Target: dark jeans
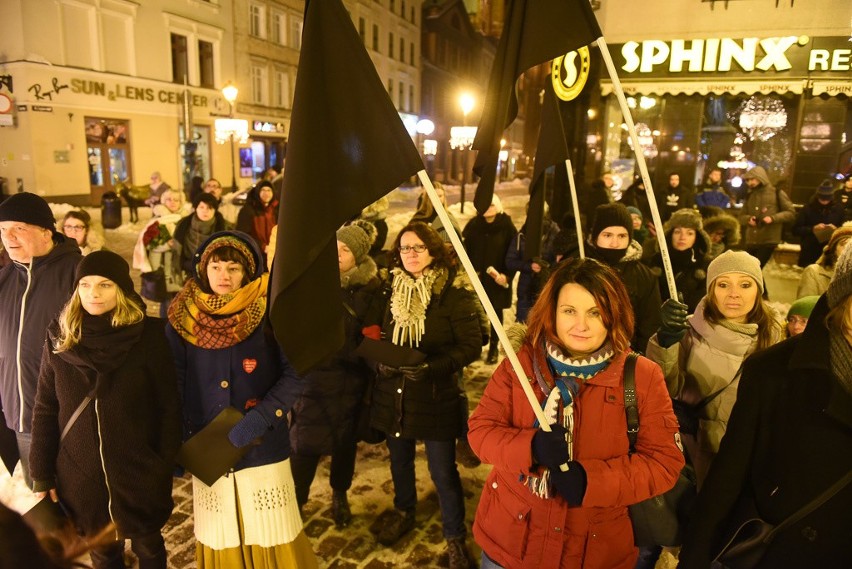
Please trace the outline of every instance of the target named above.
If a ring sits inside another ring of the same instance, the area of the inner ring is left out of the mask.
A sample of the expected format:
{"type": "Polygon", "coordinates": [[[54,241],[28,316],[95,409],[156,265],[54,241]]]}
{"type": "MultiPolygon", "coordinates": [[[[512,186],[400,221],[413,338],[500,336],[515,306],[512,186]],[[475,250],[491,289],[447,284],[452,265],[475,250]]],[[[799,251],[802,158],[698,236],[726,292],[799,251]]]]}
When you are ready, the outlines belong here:
{"type": "MultiPolygon", "coordinates": [[[[160,532],[153,533],[131,539],[131,548],[133,552],[139,559],[139,569],[167,569],[167,555],[163,537],[160,532]]],[[[91,558],[94,569],[125,569],[124,560],[124,540],[120,540],[111,544],[94,549],[90,553],[91,558]]]]}
{"type": "Polygon", "coordinates": [[[29,456],[32,437],[31,433],[23,433],[15,431],[15,434],[21,462],[22,471],[25,482],[28,488],[32,489],[33,483],[29,470],[29,456]]]}
{"type": "MultiPolygon", "coordinates": [[[[466,533],[464,521],[465,511],[463,492],[455,460],[455,439],[445,441],[424,441],[426,449],[427,461],[432,480],[437,490],[442,518],[443,536],[447,538],[464,537],[466,533]]],[[[394,505],[399,511],[412,512],[416,509],[415,465],[416,441],[412,439],[397,438],[389,436],[387,441],[391,462],[391,472],[395,490],[394,505]]]]}
{"type": "MultiPolygon", "coordinates": [[[[329,482],[333,491],[346,492],[351,486],[354,474],[357,446],[357,442],[352,438],[344,441],[339,441],[331,456],[329,482]]],[[[293,454],[290,458],[297,502],[300,508],[308,501],[311,485],[315,476],[320,456],[310,456],[293,454]]]]}
{"type": "Polygon", "coordinates": [[[758,259],[762,268],[766,265],[771,258],[778,244],[775,243],[771,244],[767,244],[747,245],[746,248],[747,252],[758,259]]]}
{"type": "Polygon", "coordinates": [[[662,552],[662,546],[639,546],[639,555],[634,569],[653,569],[662,552]]]}

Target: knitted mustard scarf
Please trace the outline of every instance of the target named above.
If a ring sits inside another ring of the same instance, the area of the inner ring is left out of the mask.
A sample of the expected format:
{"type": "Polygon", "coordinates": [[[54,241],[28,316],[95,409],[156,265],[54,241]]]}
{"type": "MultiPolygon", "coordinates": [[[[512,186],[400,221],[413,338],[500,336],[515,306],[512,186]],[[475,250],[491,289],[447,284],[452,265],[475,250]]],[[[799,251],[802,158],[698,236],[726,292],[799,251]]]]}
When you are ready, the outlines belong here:
{"type": "Polygon", "coordinates": [[[392,289],[390,303],[390,310],[393,320],[392,343],[402,346],[406,344],[410,347],[418,347],[425,331],[426,311],[430,303],[436,281],[442,288],[447,278],[447,271],[440,268],[434,269],[426,268],[420,278],[415,278],[401,268],[395,268],[391,271],[392,277],[392,289]]]}
{"type": "Polygon", "coordinates": [[[266,273],[232,293],[221,295],[204,293],[194,279],[190,279],[170,305],[168,311],[168,319],[179,335],[190,344],[207,349],[222,349],[236,345],[248,338],[262,322],[266,312],[268,273],[266,273]]]}

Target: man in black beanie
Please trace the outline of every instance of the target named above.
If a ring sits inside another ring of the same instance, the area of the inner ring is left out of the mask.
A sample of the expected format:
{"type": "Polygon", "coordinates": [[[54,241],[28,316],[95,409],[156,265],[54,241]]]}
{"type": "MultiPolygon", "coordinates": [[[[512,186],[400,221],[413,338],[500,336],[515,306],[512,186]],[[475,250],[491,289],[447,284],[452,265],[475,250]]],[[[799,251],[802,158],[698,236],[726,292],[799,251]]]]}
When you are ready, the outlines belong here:
{"type": "Polygon", "coordinates": [[[638,242],[632,239],[633,225],[630,213],[621,202],[597,206],[588,245],[587,255],[610,266],[619,272],[628,291],[635,317],[634,335],[630,344],[634,350],[644,353],[649,339],[660,326],[660,311],[661,301],[657,280],[650,268],[641,263],[642,247],[638,242]]]}
{"type": "MultiPolygon", "coordinates": [[[[0,387],[0,391],[5,427],[14,431],[26,483],[30,485],[28,462],[31,420],[41,358],[48,324],[57,316],[75,288],[75,269],[82,256],[75,239],[69,239],[55,230],[55,219],[47,202],[39,196],[25,192],[12,195],[0,205],[0,234],[4,247],[13,262],[0,270],[0,387]]],[[[14,464],[18,457],[3,455],[5,464],[14,464]]]]}

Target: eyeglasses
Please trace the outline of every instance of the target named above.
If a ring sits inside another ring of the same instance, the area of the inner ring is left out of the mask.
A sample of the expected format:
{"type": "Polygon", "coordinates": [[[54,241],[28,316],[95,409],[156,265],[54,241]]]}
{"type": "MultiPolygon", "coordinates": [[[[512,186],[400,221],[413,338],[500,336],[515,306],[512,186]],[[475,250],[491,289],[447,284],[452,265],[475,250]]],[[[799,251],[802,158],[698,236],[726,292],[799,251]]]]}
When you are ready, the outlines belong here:
{"type": "Polygon", "coordinates": [[[795,316],[788,317],[787,320],[788,323],[796,325],[807,325],[809,319],[805,317],[793,315],[795,316]]]}
{"type": "Polygon", "coordinates": [[[83,225],[63,225],[63,229],[66,231],[83,231],[87,228],[83,225]]]}
{"type": "Polygon", "coordinates": [[[412,251],[419,254],[424,252],[427,250],[427,246],[423,244],[416,244],[418,245],[409,246],[407,245],[398,247],[398,251],[402,254],[406,254],[412,251]]]}

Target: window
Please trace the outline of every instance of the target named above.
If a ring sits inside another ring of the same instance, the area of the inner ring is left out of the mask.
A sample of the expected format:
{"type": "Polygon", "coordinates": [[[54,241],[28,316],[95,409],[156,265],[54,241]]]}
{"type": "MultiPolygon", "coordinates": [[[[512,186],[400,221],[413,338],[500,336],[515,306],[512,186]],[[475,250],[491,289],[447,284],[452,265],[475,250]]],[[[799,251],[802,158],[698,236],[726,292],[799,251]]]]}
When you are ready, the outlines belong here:
{"type": "Polygon", "coordinates": [[[366,23],[364,18],[360,16],[359,21],[358,29],[359,31],[359,35],[362,41],[365,46],[367,45],[366,38],[366,23]]]}
{"type": "Polygon", "coordinates": [[[214,48],[212,43],[207,41],[199,40],[198,45],[199,69],[199,86],[207,88],[215,88],[214,81],[214,48]]]}
{"type": "Polygon", "coordinates": [[[267,72],[266,68],[259,65],[253,65],[251,69],[252,91],[252,103],[265,105],[267,101],[267,72]]]}
{"type": "Polygon", "coordinates": [[[416,25],[415,18],[415,8],[413,5],[410,10],[410,19],[411,23],[416,25]]]}
{"type": "Polygon", "coordinates": [[[390,31],[388,38],[388,57],[393,58],[394,56],[394,34],[390,31]]]}
{"type": "Polygon", "coordinates": [[[405,15],[405,1],[403,0],[401,0],[400,16],[404,19],[405,15]]]}
{"type": "Polygon", "coordinates": [[[285,45],[286,31],[286,19],[284,14],[276,12],[272,14],[271,33],[271,40],[275,43],[281,45],[285,45]]]}
{"type": "Polygon", "coordinates": [[[404,98],[405,98],[404,93],[404,84],[400,81],[398,85],[398,109],[401,110],[405,109],[404,98]]]}
{"type": "Polygon", "coordinates": [[[187,40],[186,36],[173,33],[171,35],[172,76],[172,83],[183,84],[185,79],[188,79],[189,66],[188,63],[187,40]]]}
{"type": "Polygon", "coordinates": [[[293,49],[300,50],[301,48],[303,21],[302,17],[291,15],[289,17],[289,32],[288,45],[293,49]]]}
{"type": "Polygon", "coordinates": [[[250,4],[250,35],[261,38],[266,38],[266,11],[265,7],[257,4],[250,4]]]}
{"type": "Polygon", "coordinates": [[[405,43],[403,38],[400,38],[399,45],[399,58],[401,62],[405,62],[405,43]]]}
{"type": "Polygon", "coordinates": [[[388,94],[392,102],[393,96],[393,79],[388,79],[388,94]]]}
{"type": "Polygon", "coordinates": [[[413,66],[415,65],[414,58],[415,60],[415,47],[414,42],[411,42],[410,47],[409,55],[410,65],[413,66]]]}
{"type": "Polygon", "coordinates": [[[409,85],[409,106],[408,110],[413,113],[415,110],[415,94],[414,85],[412,84],[413,85],[409,85]]]}
{"type": "Polygon", "coordinates": [[[379,30],[378,25],[374,24],[372,27],[373,31],[372,42],[372,49],[377,52],[379,51],[379,30]]]}
{"type": "Polygon", "coordinates": [[[389,0],[389,10],[392,14],[395,10],[395,0],[389,0]]]}
{"type": "Polygon", "coordinates": [[[291,108],[290,91],[290,77],[288,73],[283,71],[276,71],[275,75],[274,96],[274,106],[281,108],[291,108]]]}

